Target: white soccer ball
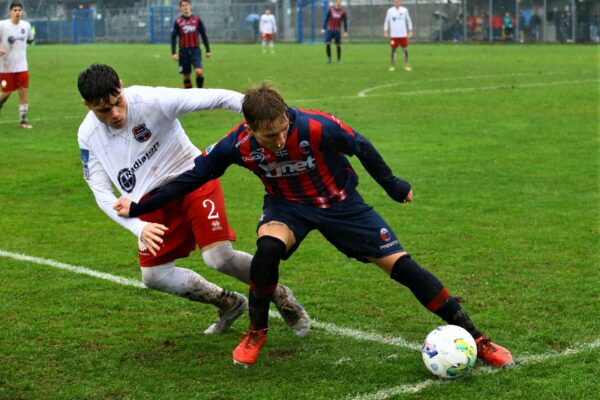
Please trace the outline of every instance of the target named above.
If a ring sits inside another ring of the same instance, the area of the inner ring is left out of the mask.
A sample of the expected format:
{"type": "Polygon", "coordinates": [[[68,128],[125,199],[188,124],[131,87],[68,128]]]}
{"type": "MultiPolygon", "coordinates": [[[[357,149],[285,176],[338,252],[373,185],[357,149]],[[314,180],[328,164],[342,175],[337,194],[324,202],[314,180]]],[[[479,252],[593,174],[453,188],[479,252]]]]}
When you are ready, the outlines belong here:
{"type": "Polygon", "coordinates": [[[453,379],[463,375],[469,371],[475,364],[477,357],[477,353],[476,344],[472,336],[464,329],[458,326],[452,325],[446,325],[438,327],[429,333],[422,345],[422,356],[424,363],[428,370],[438,377],[445,379],[453,379]]]}

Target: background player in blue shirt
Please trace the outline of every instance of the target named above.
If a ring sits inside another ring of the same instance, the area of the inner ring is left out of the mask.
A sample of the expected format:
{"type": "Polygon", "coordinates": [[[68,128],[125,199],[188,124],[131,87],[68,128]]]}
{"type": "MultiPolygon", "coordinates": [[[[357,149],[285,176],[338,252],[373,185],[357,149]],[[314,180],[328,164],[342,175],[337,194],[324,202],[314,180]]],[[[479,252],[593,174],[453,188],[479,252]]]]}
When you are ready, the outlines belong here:
{"type": "Polygon", "coordinates": [[[222,175],[232,163],[250,170],[262,180],[266,190],[262,215],[259,220],[257,247],[251,266],[249,298],[250,330],[233,353],[234,362],[246,365],[254,364],[266,340],[269,302],[279,279],[279,263],[292,255],[309,232],[316,229],[331,243],[348,257],[376,264],[393,279],[410,289],[421,304],[448,323],[463,327],[476,339],[479,359],[490,365],[501,368],[512,363],[512,355],[508,350],[493,343],[477,329],[459,303],[433,274],[419,266],[405,251],[392,229],[372,207],[365,203],[356,189],[358,178],[346,156],[357,156],[367,171],[392,199],[404,204],[414,199],[411,185],[395,176],[374,147],[367,139],[332,115],[322,112],[288,107],[279,93],[264,83],[246,92],[242,107],[246,120],[195,160],[195,167],[179,176],[153,194],[148,200],[137,204],[126,198],[119,199],[114,208],[122,216],[136,216],[150,211],[222,175]]]}

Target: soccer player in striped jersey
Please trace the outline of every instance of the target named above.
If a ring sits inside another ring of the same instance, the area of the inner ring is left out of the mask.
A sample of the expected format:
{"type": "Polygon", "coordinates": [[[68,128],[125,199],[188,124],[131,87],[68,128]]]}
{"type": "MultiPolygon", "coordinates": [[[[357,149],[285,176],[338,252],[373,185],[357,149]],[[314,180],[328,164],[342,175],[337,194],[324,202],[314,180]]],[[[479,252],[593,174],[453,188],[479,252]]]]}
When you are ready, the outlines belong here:
{"type": "Polygon", "coordinates": [[[357,156],[366,170],[393,200],[403,203],[412,202],[414,195],[410,184],[394,175],[374,146],[363,136],[334,116],[324,112],[288,107],[279,93],[264,83],[246,92],[242,107],[246,120],[195,160],[195,167],[176,178],[139,204],[120,198],[113,208],[122,216],[135,216],[152,210],[222,175],[232,163],[250,170],[261,179],[266,190],[262,215],[259,220],[257,247],[251,266],[249,298],[250,330],[233,353],[234,362],[246,365],[255,363],[267,337],[269,302],[279,279],[279,263],[292,255],[310,231],[317,230],[331,243],[348,257],[377,265],[394,280],[409,288],[422,305],[448,323],[463,327],[474,337],[478,346],[478,357],[490,366],[503,367],[512,363],[512,353],[491,341],[476,328],[457,300],[432,273],[422,268],[404,249],[390,226],[372,207],[366,204],[356,189],[359,179],[346,156],[357,156]]]}
{"type": "Polygon", "coordinates": [[[407,72],[413,70],[409,63],[408,46],[408,39],[413,37],[412,22],[407,8],[401,6],[401,0],[394,0],[394,6],[387,10],[384,26],[384,38],[390,38],[391,54],[391,67],[388,69],[395,72],[396,68],[396,51],[398,47],[402,47],[404,55],[404,68],[407,72]]]}
{"type": "Polygon", "coordinates": [[[171,34],[171,49],[173,61],[179,61],[179,71],[184,77],[183,83],[185,88],[191,88],[192,84],[190,76],[193,65],[196,77],[196,86],[201,89],[204,85],[203,64],[199,41],[199,37],[201,37],[206,50],[206,57],[210,59],[211,53],[209,43],[205,27],[201,19],[197,15],[193,15],[191,11],[191,2],[187,0],[181,0],[179,4],[182,14],[175,21],[172,27],[171,34]],[[176,52],[176,47],[177,37],[179,37],[179,53],[176,52]]]}
{"type": "MultiPolygon", "coordinates": [[[[78,135],[84,178],[93,193],[98,205],[112,220],[132,232],[138,239],[138,252],[143,283],[149,288],[183,297],[193,301],[211,304],[219,308],[219,319],[205,330],[205,334],[217,334],[225,331],[246,309],[247,299],[240,294],[229,292],[206,280],[193,270],[177,267],[174,260],[186,257],[199,246],[206,265],[245,283],[250,283],[251,254],[233,249],[231,241],[235,240],[235,234],[228,223],[222,189],[218,179],[203,185],[181,199],[167,204],[155,212],[146,214],[134,219],[120,218],[112,208],[116,199],[113,188],[136,199],[142,199],[154,190],[193,166],[194,159],[202,153],[188,138],[178,119],[185,114],[213,109],[223,109],[240,112],[243,94],[221,89],[193,89],[189,90],[138,86],[123,88],[117,73],[108,65],[92,65],[78,76],[78,86],[84,105],[90,110],[79,128],[78,135]]],[[[309,317],[286,286],[278,285],[273,301],[285,321],[298,337],[310,333],[309,317]]]]}
{"type": "Polygon", "coordinates": [[[26,55],[27,44],[34,42],[34,35],[30,24],[22,19],[23,13],[23,5],[19,2],[12,2],[9,7],[10,13],[10,18],[0,22],[0,111],[14,90],[18,91],[19,95],[19,105],[20,127],[28,129],[33,127],[27,120],[28,106],[27,90],[29,85],[29,80],[28,65],[26,55]]]}
{"type": "Polygon", "coordinates": [[[322,32],[325,32],[326,51],[327,57],[327,63],[331,64],[331,42],[334,41],[336,45],[337,53],[337,62],[341,64],[341,56],[342,52],[341,45],[342,23],[344,31],[343,34],[346,39],[348,37],[347,28],[347,15],[344,9],[343,10],[341,0],[336,0],[334,7],[330,7],[326,16],[322,32]]]}

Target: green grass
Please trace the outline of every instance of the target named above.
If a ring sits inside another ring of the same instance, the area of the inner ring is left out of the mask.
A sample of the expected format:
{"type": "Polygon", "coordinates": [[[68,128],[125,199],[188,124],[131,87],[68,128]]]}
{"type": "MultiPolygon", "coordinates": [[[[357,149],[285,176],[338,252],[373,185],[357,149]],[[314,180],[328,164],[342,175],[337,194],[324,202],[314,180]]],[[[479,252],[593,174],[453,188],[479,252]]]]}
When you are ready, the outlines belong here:
{"type": "MultiPolygon", "coordinates": [[[[411,388],[426,382],[416,393],[390,394],[389,398],[444,399],[556,399],[597,397],[600,281],[599,210],[599,48],[595,46],[507,46],[415,45],[410,48],[413,72],[388,73],[388,46],[345,45],[343,64],[326,65],[323,46],[279,45],[274,55],[262,55],[258,45],[214,45],[213,58],[205,61],[207,86],[243,90],[265,79],[273,81],[291,105],[330,111],[372,140],[394,171],[413,184],[416,199],[406,206],[390,200],[354,158],[352,162],[361,177],[360,192],[391,223],[404,246],[424,266],[436,274],[463,303],[475,323],[516,354],[517,368],[492,374],[480,366],[471,377],[450,383],[432,384],[417,350],[348,338],[317,327],[307,339],[298,339],[276,318],[259,363],[246,371],[231,365],[231,353],[248,325],[247,316],[236,323],[232,332],[215,338],[200,334],[214,319],[215,309],[159,293],[130,287],[33,263],[0,257],[0,399],[342,399],[392,388],[411,388]],[[551,355],[571,348],[579,349],[577,354],[551,355]]],[[[35,129],[27,131],[17,128],[17,96],[4,105],[0,121],[0,250],[53,260],[139,280],[135,238],[101,213],[83,179],[76,137],[78,126],[86,112],[76,89],[76,75],[94,61],[114,65],[126,85],[181,86],[181,78],[166,46],[135,45],[31,46],[30,118],[35,129]]],[[[281,277],[316,320],[418,343],[441,321],[423,310],[408,291],[384,276],[377,268],[347,259],[314,232],[281,268],[281,277]]],[[[238,235],[237,248],[252,253],[262,201],[263,185],[249,172],[233,166],[222,179],[230,221],[238,235]]],[[[236,114],[217,111],[185,116],[182,122],[192,141],[203,148],[216,141],[241,119],[236,114]]],[[[247,292],[243,285],[204,267],[198,253],[178,263],[227,288],[247,292]]]]}

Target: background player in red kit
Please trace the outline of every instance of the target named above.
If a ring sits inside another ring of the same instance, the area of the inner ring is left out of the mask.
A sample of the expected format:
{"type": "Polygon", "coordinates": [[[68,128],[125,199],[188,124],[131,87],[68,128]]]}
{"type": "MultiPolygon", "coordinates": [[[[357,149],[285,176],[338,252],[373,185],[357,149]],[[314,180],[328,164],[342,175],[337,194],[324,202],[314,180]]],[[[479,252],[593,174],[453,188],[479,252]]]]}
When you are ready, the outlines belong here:
{"type": "Polygon", "coordinates": [[[326,16],[323,28],[325,35],[327,63],[331,63],[331,42],[335,41],[337,52],[337,62],[341,64],[341,33],[342,25],[343,23],[344,32],[343,34],[346,39],[348,37],[347,28],[347,15],[341,4],[341,0],[336,0],[335,6],[330,8],[326,16]]]}
{"type": "Polygon", "coordinates": [[[411,185],[395,176],[372,144],[363,136],[329,113],[288,107],[279,93],[264,83],[246,92],[241,108],[246,119],[208,151],[195,159],[195,167],[177,177],[139,204],[120,198],[113,208],[122,216],[134,216],[148,212],[222,175],[232,163],[250,170],[262,180],[266,190],[262,215],[259,220],[257,248],[252,261],[250,273],[249,309],[251,325],[249,332],[233,352],[234,362],[246,365],[254,364],[266,340],[269,303],[279,279],[279,263],[292,255],[310,231],[317,230],[340,251],[350,258],[377,265],[394,280],[409,288],[422,305],[448,323],[464,327],[476,340],[479,359],[492,366],[503,367],[513,363],[510,351],[494,343],[477,329],[457,300],[435,276],[412,259],[402,246],[391,227],[372,207],[366,204],[356,189],[359,179],[346,156],[356,156],[367,171],[392,199],[401,203],[411,202],[414,197],[411,185]]]}
{"type": "Polygon", "coordinates": [[[171,33],[171,45],[172,59],[179,62],[179,71],[184,77],[184,88],[192,88],[192,83],[190,77],[192,65],[194,68],[196,79],[196,84],[198,88],[202,88],[204,84],[203,65],[201,52],[199,44],[199,36],[201,36],[206,50],[206,57],[211,58],[209,42],[203,22],[198,16],[192,14],[191,9],[191,1],[183,0],[178,3],[183,14],[174,21],[171,33]],[[176,42],[179,35],[179,53],[176,52],[176,42]]]}

